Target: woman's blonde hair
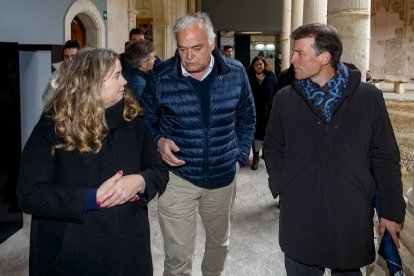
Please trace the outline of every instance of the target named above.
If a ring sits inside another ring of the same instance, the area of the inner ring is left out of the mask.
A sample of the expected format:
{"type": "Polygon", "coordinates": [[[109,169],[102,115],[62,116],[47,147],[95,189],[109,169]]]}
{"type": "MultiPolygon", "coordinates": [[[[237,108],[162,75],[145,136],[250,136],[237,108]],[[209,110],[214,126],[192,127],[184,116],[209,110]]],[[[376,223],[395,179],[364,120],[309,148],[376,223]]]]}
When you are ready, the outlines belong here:
{"type": "MultiPolygon", "coordinates": [[[[116,62],[119,58],[118,54],[111,50],[90,48],[79,51],[75,56],[70,65],[62,83],[58,88],[56,95],[50,103],[46,105],[43,114],[51,117],[54,123],[54,129],[57,135],[62,139],[62,143],[55,144],[52,148],[52,155],[56,149],[62,149],[66,151],[71,151],[76,150],[87,153],[98,153],[102,146],[103,139],[109,132],[105,117],[105,107],[101,95],[101,90],[104,82],[111,74],[115,68],[116,62]]],[[[123,117],[126,121],[130,121],[143,113],[141,108],[130,91],[125,90],[124,99],[124,106],[123,117]]]]}

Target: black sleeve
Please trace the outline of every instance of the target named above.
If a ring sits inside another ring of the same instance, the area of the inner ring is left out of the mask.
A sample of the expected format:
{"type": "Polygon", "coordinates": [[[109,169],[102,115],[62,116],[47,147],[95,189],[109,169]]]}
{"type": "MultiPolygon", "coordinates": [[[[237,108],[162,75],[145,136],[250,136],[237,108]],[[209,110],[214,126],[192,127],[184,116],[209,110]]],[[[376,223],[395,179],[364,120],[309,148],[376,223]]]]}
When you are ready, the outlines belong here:
{"type": "Polygon", "coordinates": [[[373,124],[373,135],[371,145],[371,165],[381,202],[382,216],[387,219],[401,224],[404,221],[406,205],[403,196],[400,162],[400,155],[399,150],[382,94],[381,92],[376,93],[376,103],[377,110],[376,119],[373,124]]]}
{"type": "Polygon", "coordinates": [[[55,169],[56,161],[51,152],[51,147],[56,141],[52,123],[47,119],[42,117],[34,129],[25,145],[22,155],[18,187],[18,192],[19,204],[24,212],[38,216],[53,219],[80,223],[84,220],[83,205],[89,188],[75,185],[57,185],[55,182],[55,169]]]}
{"type": "Polygon", "coordinates": [[[167,167],[163,163],[155,145],[152,137],[149,130],[145,126],[144,140],[143,138],[141,161],[141,174],[145,180],[146,186],[144,194],[142,200],[138,203],[142,204],[146,204],[155,197],[156,194],[160,191],[162,192],[165,188],[169,179],[167,167]]]}

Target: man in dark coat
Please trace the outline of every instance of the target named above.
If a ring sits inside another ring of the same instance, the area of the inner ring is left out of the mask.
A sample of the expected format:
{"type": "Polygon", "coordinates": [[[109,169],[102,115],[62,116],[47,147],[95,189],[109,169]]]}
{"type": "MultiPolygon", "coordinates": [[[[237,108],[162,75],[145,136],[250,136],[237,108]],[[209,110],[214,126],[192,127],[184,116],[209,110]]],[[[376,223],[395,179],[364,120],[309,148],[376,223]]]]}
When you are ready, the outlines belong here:
{"type": "Polygon", "coordinates": [[[140,101],[142,93],[146,84],[148,76],[152,74],[152,70],[154,66],[155,58],[155,49],[154,45],[151,41],[147,40],[140,40],[132,43],[128,48],[123,56],[123,63],[124,65],[122,73],[125,78],[127,82],[127,86],[134,94],[138,102],[140,101]]]}
{"type": "Polygon", "coordinates": [[[264,142],[264,157],[269,177],[269,184],[272,194],[280,197],[280,224],[279,239],[281,248],[285,255],[285,263],[287,275],[323,275],[324,268],[330,268],[335,275],[362,275],[360,268],[369,264],[375,260],[373,227],[373,198],[377,191],[380,196],[383,215],[379,222],[381,235],[386,229],[391,235],[395,244],[399,246],[399,235],[405,214],[405,204],[402,194],[402,188],[399,151],[381,91],[372,85],[361,82],[361,74],[359,70],[340,62],[342,51],[342,44],[336,31],[333,27],[321,24],[310,24],[299,27],[291,35],[293,42],[293,53],[291,59],[295,72],[295,80],[276,94],[264,142]]]}

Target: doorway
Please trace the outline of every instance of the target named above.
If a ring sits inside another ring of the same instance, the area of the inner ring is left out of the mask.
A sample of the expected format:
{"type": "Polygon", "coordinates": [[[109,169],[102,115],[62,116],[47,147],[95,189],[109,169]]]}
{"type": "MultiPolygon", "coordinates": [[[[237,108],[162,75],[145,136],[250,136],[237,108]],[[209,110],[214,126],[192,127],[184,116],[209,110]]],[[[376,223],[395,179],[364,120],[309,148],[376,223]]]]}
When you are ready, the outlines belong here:
{"type": "Polygon", "coordinates": [[[80,44],[81,48],[83,48],[85,46],[86,42],[86,32],[84,24],[82,22],[78,16],[77,17],[76,15],[71,24],[71,39],[73,40],[77,40],[80,44]]]}
{"type": "Polygon", "coordinates": [[[100,12],[92,2],[88,1],[75,1],[69,8],[64,19],[65,30],[64,35],[64,41],[66,41],[75,38],[81,43],[83,47],[104,48],[106,47],[106,28],[100,12]]]}

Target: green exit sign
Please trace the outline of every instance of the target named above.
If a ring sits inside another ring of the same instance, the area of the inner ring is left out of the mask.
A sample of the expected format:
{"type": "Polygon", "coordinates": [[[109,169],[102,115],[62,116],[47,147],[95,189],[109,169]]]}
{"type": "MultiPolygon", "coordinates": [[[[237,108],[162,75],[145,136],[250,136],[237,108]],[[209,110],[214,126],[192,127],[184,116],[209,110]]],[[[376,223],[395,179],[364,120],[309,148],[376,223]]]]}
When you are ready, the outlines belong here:
{"type": "Polygon", "coordinates": [[[107,12],[105,9],[103,12],[103,19],[106,20],[107,20],[107,12]]]}

